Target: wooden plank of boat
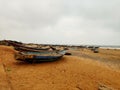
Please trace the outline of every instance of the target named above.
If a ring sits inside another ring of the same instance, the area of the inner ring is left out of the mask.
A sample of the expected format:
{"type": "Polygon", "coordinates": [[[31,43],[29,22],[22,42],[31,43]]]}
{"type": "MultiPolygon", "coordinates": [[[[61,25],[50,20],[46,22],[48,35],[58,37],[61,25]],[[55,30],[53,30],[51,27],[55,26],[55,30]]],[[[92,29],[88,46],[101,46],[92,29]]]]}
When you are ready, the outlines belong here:
{"type": "Polygon", "coordinates": [[[12,41],[7,41],[6,39],[6,42],[10,43],[8,44],[14,46],[16,50],[21,51],[33,51],[38,52],[42,50],[47,50],[51,48],[37,48],[27,47],[22,44],[12,41]]]}
{"type": "Polygon", "coordinates": [[[42,49],[37,49],[26,47],[15,47],[16,50],[21,51],[31,51],[36,52],[40,52],[44,50],[48,50],[48,48],[44,49],[40,48],[42,49]]]}

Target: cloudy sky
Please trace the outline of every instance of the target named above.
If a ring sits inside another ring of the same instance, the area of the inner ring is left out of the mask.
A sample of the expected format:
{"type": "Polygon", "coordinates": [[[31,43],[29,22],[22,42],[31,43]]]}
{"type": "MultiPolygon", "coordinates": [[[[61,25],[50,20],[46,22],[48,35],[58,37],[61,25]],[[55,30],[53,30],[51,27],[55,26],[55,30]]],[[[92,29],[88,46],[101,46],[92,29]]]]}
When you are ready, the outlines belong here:
{"type": "Polygon", "coordinates": [[[15,40],[25,42],[41,43],[46,44],[82,44],[103,45],[120,45],[120,0],[0,0],[0,40],[7,39],[15,40]]]}

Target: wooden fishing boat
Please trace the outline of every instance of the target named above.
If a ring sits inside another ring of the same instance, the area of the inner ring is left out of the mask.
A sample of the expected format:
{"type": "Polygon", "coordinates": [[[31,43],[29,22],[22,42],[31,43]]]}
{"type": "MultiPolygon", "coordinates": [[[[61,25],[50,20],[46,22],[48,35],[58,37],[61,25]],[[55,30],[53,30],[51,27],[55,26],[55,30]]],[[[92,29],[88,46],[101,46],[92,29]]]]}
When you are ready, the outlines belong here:
{"type": "Polygon", "coordinates": [[[51,61],[55,61],[60,59],[61,58],[62,58],[65,53],[65,51],[61,50],[63,51],[49,51],[35,52],[20,52],[15,55],[15,59],[20,61],[31,62],[46,62],[47,60],[47,62],[51,61]]]}
{"type": "Polygon", "coordinates": [[[21,47],[23,46],[17,47],[19,46],[14,46],[15,50],[20,51],[26,51],[30,52],[28,51],[36,52],[40,52],[44,50],[49,50],[49,48],[43,48],[45,49],[41,48],[37,49],[37,48],[25,47],[26,46],[21,47]]]}
{"type": "Polygon", "coordinates": [[[20,51],[28,51],[39,52],[45,50],[49,50],[51,48],[38,48],[28,47],[24,45],[22,45],[24,44],[16,41],[6,40],[4,41],[8,43],[8,45],[9,45],[13,46],[15,50],[20,51]]]}

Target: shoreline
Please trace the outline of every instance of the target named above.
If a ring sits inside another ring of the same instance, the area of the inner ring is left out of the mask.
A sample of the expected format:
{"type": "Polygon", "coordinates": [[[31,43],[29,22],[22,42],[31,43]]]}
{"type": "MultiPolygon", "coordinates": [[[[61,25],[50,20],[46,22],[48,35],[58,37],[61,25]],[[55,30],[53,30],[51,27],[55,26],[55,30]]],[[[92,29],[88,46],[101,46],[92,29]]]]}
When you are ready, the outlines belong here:
{"type": "Polygon", "coordinates": [[[120,47],[115,47],[117,48],[113,47],[100,47],[100,49],[111,49],[120,50],[120,47]]]}

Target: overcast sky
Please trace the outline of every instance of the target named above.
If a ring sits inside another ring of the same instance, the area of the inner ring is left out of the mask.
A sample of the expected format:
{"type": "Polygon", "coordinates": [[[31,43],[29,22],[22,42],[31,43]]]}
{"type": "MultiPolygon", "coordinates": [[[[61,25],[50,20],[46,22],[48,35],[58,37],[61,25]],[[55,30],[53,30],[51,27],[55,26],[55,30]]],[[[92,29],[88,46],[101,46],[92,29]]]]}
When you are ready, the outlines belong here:
{"type": "Polygon", "coordinates": [[[120,0],[0,0],[0,38],[1,40],[5,39],[14,40],[25,42],[51,44],[79,44],[110,45],[120,45],[120,0]]]}

